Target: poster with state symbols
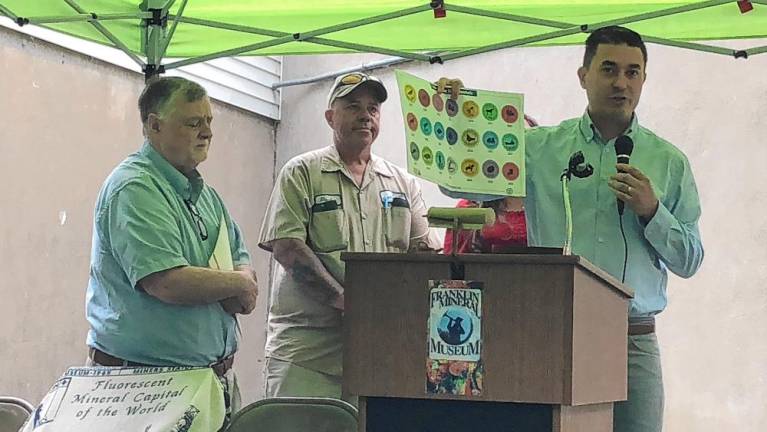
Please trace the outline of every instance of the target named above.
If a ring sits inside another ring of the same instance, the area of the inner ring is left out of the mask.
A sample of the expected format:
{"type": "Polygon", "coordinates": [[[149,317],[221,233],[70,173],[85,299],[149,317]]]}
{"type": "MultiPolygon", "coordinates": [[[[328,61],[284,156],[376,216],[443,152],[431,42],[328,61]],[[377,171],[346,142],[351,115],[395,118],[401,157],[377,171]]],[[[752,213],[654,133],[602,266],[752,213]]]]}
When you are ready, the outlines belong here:
{"type": "Polygon", "coordinates": [[[397,69],[396,74],[406,134],[408,170],[411,174],[455,191],[504,195],[521,197],[525,196],[525,174],[524,99],[522,94],[498,92],[463,88],[456,100],[450,98],[449,91],[438,95],[436,84],[397,69]]]}

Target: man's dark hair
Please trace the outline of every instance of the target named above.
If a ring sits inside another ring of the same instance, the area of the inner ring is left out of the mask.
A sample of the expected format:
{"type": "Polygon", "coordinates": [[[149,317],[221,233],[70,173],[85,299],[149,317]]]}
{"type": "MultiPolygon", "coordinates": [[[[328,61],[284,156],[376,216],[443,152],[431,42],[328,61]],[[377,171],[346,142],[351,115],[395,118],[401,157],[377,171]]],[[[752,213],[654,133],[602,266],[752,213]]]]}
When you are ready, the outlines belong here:
{"type": "Polygon", "coordinates": [[[177,95],[183,97],[184,102],[194,102],[199,100],[207,95],[206,90],[200,85],[192,81],[179,77],[161,77],[150,81],[146,86],[139,97],[138,104],[142,123],[146,122],[150,113],[154,113],[162,116],[166,114],[169,102],[174,99],[177,95]]]}
{"type": "Polygon", "coordinates": [[[595,55],[600,44],[619,45],[627,45],[630,47],[635,47],[641,50],[645,64],[647,63],[647,49],[640,35],[637,33],[627,28],[618,26],[609,26],[600,28],[590,34],[585,43],[585,51],[583,61],[583,66],[588,68],[595,55]]]}

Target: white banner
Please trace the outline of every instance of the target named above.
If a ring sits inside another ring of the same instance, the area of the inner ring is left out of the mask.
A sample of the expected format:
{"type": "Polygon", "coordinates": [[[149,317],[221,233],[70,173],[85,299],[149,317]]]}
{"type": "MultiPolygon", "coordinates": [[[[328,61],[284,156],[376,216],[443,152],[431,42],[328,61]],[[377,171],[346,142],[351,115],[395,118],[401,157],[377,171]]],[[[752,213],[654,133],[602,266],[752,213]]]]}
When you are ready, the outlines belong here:
{"type": "Polygon", "coordinates": [[[103,431],[140,432],[208,432],[217,431],[223,423],[225,410],[223,388],[218,378],[210,368],[130,367],[120,368],[98,367],[79,367],[70,369],[52,387],[23,428],[22,432],[99,432],[103,431]]]}

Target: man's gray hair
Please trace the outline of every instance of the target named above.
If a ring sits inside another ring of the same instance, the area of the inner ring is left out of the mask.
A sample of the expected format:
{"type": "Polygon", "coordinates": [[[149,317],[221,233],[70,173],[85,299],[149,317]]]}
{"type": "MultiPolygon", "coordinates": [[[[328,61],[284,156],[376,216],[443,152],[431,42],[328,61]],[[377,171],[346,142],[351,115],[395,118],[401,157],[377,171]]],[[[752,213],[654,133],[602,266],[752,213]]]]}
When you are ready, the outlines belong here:
{"type": "Polygon", "coordinates": [[[178,96],[182,97],[185,102],[195,102],[207,96],[207,92],[202,86],[195,82],[179,77],[159,77],[149,82],[144,89],[138,101],[138,105],[142,123],[145,123],[148,119],[149,114],[154,113],[162,117],[166,115],[171,101],[178,96]]]}

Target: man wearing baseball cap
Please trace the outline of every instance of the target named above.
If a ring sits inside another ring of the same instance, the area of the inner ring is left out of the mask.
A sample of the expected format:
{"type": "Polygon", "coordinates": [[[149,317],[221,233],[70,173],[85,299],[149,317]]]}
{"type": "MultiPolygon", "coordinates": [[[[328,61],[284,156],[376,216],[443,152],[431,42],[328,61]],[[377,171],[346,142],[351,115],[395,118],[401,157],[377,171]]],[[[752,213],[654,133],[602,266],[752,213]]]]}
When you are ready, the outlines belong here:
{"type": "Polygon", "coordinates": [[[338,76],[330,90],[325,118],[333,133],[333,144],[295,157],[283,167],[275,183],[261,231],[259,246],[272,253],[277,263],[272,285],[266,347],[266,396],[308,396],[341,398],[342,366],[342,317],[344,306],[344,264],[340,258],[341,252],[404,252],[414,249],[439,249],[439,240],[428,227],[425,216],[426,209],[418,182],[404,170],[371,153],[371,148],[379,133],[381,104],[387,99],[387,90],[378,78],[358,72],[338,76]]]}

